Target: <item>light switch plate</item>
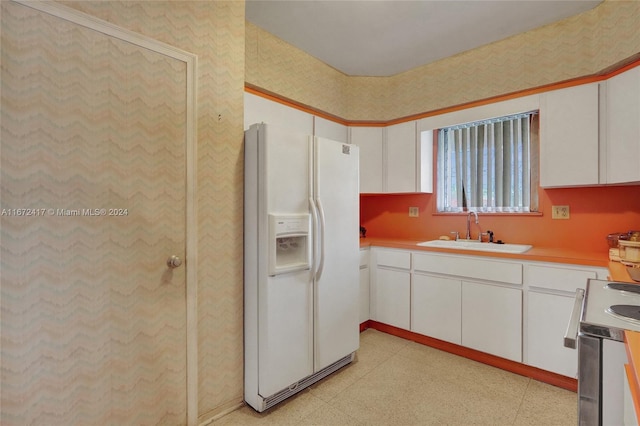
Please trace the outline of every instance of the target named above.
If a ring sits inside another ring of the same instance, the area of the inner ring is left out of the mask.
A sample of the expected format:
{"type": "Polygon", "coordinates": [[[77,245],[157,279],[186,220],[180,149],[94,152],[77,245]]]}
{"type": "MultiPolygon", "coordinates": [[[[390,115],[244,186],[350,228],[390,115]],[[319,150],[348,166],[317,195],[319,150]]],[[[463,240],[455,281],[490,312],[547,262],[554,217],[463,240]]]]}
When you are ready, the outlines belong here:
{"type": "Polygon", "coordinates": [[[409,207],[409,217],[418,217],[419,215],[419,208],[417,207],[409,207]]]}
{"type": "Polygon", "coordinates": [[[563,206],[552,206],[552,219],[569,219],[570,217],[570,208],[567,204],[563,206]]]}

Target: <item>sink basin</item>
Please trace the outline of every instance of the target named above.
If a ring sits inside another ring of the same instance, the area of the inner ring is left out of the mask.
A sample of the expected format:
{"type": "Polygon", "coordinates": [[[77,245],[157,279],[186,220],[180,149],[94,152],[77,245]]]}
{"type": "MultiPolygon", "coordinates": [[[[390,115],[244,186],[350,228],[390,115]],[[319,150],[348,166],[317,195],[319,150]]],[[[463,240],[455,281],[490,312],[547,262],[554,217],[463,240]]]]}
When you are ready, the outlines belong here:
{"type": "Polygon", "coordinates": [[[486,251],[490,252],[509,253],[524,253],[533,247],[531,245],[513,244],[480,243],[476,241],[460,240],[456,241],[452,240],[433,240],[422,242],[417,244],[418,246],[440,248],[446,248],[464,250],[486,251]]]}

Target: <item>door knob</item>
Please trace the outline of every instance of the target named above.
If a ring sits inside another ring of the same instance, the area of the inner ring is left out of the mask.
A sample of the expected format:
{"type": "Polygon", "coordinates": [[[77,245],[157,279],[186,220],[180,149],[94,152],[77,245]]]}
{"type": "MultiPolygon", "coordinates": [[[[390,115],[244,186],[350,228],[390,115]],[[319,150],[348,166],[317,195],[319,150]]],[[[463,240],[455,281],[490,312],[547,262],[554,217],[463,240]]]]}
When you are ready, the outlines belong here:
{"type": "Polygon", "coordinates": [[[181,266],[182,262],[182,261],[178,256],[174,255],[173,255],[167,259],[167,266],[172,269],[181,266]]]}

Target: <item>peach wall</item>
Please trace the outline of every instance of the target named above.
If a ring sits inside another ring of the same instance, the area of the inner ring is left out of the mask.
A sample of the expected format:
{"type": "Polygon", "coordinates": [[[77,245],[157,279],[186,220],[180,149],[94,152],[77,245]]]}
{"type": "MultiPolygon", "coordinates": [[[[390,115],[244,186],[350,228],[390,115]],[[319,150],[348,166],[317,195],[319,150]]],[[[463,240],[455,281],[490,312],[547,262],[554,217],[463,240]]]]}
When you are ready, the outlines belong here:
{"type": "MultiPolygon", "coordinates": [[[[482,231],[493,230],[496,238],[511,243],[525,243],[540,247],[563,248],[590,252],[607,250],[606,234],[640,228],[640,185],[624,186],[547,189],[540,189],[540,207],[542,215],[515,215],[479,214],[479,225],[472,225],[472,236],[476,237],[479,227],[482,231]],[[551,220],[551,205],[570,205],[570,220],[551,220]]],[[[466,214],[436,214],[436,194],[394,194],[390,195],[361,195],[361,225],[367,228],[367,236],[374,237],[405,238],[415,240],[437,239],[441,235],[449,235],[449,231],[458,231],[463,235],[466,225],[466,214]],[[419,217],[408,217],[409,206],[419,206],[419,217]]]]}

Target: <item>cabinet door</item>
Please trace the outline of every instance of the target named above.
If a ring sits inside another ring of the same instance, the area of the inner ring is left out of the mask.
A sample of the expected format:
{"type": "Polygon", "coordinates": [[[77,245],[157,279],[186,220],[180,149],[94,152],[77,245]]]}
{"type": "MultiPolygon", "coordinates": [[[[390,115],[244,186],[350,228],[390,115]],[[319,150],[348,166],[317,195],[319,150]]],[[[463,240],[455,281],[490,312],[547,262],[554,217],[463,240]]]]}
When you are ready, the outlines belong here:
{"type": "Polygon", "coordinates": [[[370,276],[369,267],[365,266],[360,266],[360,287],[359,310],[359,322],[362,323],[368,321],[370,318],[370,291],[369,280],[370,276]]]}
{"type": "Polygon", "coordinates": [[[377,268],[376,273],[375,298],[375,319],[376,321],[408,330],[410,329],[410,276],[409,272],[399,271],[389,269],[377,268]]]}
{"type": "Polygon", "coordinates": [[[599,85],[595,83],[557,90],[541,94],[540,101],[540,183],[542,187],[555,187],[599,184],[599,85]]]}
{"type": "Polygon", "coordinates": [[[337,123],[320,117],[314,116],[314,135],[320,137],[325,138],[344,143],[348,143],[348,127],[342,124],[337,123]]]}
{"type": "Polygon", "coordinates": [[[363,249],[360,249],[360,293],[359,303],[360,309],[359,319],[360,323],[367,321],[371,318],[370,313],[370,272],[369,265],[370,251],[367,247],[363,249]]]}
{"type": "Polygon", "coordinates": [[[461,344],[461,280],[414,274],[412,278],[411,311],[411,331],[456,344],[461,344]]]}
{"type": "Polygon", "coordinates": [[[640,181],[640,121],[640,66],[613,77],[607,81],[607,106],[606,121],[607,136],[606,145],[607,149],[606,162],[606,183],[623,183],[640,181]]]}
{"type": "Polygon", "coordinates": [[[577,350],[563,347],[564,334],[574,305],[574,297],[534,292],[529,292],[527,298],[528,315],[527,320],[527,364],[570,377],[577,377],[577,350]]]}
{"type": "Polygon", "coordinates": [[[517,289],[465,281],[462,284],[462,345],[484,352],[519,362],[522,362],[522,291],[517,289]]]}
{"type": "Polygon", "coordinates": [[[352,127],[350,130],[350,143],[357,145],[360,149],[360,193],[383,193],[383,127],[352,127]]]}
{"type": "Polygon", "coordinates": [[[244,92],[244,127],[246,131],[252,124],[261,123],[265,123],[274,125],[297,132],[309,135],[313,134],[313,116],[307,113],[250,93],[244,92]]]}
{"type": "Polygon", "coordinates": [[[408,122],[390,126],[386,128],[386,143],[387,174],[386,172],[387,183],[386,192],[392,193],[411,192],[416,192],[417,175],[416,170],[417,159],[416,122],[408,122]]]}

